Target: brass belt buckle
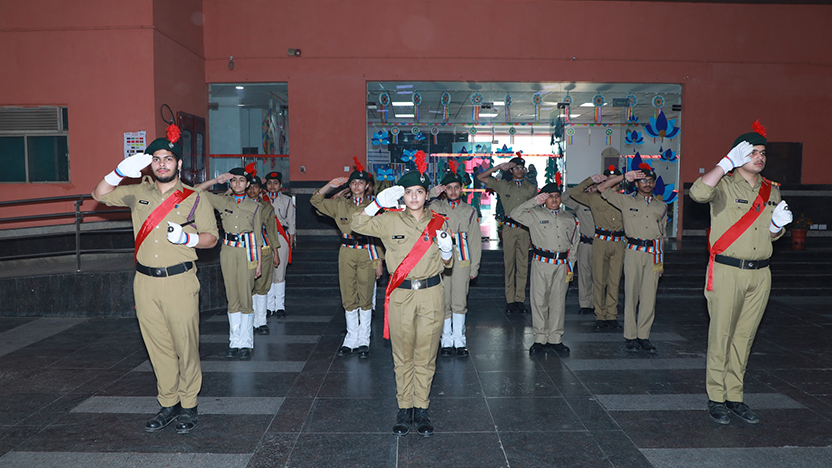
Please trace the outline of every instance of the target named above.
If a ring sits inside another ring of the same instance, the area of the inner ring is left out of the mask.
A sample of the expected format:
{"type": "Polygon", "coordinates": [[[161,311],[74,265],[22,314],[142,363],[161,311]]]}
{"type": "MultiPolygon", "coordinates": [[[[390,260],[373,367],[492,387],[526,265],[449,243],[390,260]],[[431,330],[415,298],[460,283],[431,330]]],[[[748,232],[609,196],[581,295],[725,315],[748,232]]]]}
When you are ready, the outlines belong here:
{"type": "Polygon", "coordinates": [[[418,290],[422,288],[423,284],[421,280],[412,280],[411,283],[411,288],[414,290],[418,290]]]}

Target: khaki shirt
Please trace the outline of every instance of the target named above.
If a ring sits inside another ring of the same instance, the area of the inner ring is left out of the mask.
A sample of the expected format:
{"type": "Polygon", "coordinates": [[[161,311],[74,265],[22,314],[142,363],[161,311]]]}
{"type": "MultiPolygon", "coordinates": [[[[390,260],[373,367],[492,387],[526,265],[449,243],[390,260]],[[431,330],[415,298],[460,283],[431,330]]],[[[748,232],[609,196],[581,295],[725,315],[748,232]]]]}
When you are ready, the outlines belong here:
{"type": "Polygon", "coordinates": [[[621,211],[625,234],[629,238],[652,239],[664,238],[667,220],[667,205],[653,196],[649,203],[642,196],[637,193],[627,195],[619,193],[613,188],[609,188],[600,195],[610,203],[621,211]]]}
{"type": "Polygon", "coordinates": [[[294,236],[296,232],[296,209],[291,197],[283,192],[270,201],[278,220],[284,228],[288,236],[289,235],[294,236]]]}
{"type": "Polygon", "coordinates": [[[579,222],[579,226],[580,234],[590,238],[594,237],[595,229],[594,219],[591,210],[588,206],[574,200],[571,195],[577,188],[573,188],[562,195],[562,204],[567,207],[575,211],[575,215],[579,222]]]}
{"type": "Polygon", "coordinates": [[[260,210],[261,216],[261,222],[265,232],[268,243],[270,249],[277,249],[281,246],[279,238],[281,237],[277,228],[275,213],[271,204],[261,200],[260,202],[262,206],[260,210]]]}
{"type": "MultiPolygon", "coordinates": [[[[412,249],[432,218],[429,209],[419,222],[406,210],[400,211],[388,211],[372,217],[365,214],[362,209],[351,216],[351,228],[354,232],[365,235],[378,237],[382,242],[386,250],[386,256],[385,260],[388,270],[392,275],[407,255],[412,249]]],[[[420,261],[415,265],[405,279],[411,280],[415,279],[420,280],[441,274],[446,267],[440,257],[440,251],[434,240],[420,261]]],[[[446,221],[440,229],[448,231],[448,225],[446,221]]]]}
{"type": "Polygon", "coordinates": [[[492,190],[498,194],[504,210],[507,216],[516,208],[526,201],[532,198],[536,195],[536,186],[524,181],[519,188],[514,180],[498,180],[493,177],[488,177],[484,183],[485,187],[492,190]]]}
{"type": "Polygon", "coordinates": [[[583,191],[588,187],[594,183],[591,178],[587,178],[572,189],[569,193],[572,199],[589,207],[592,213],[594,222],[597,227],[611,231],[619,231],[624,228],[621,211],[610,204],[598,192],[590,193],[583,191]]]}
{"type": "MultiPolygon", "coordinates": [[[[462,233],[466,233],[470,260],[458,261],[457,265],[461,267],[471,266],[470,276],[477,276],[481,261],[482,242],[480,225],[476,210],[471,206],[462,201],[453,209],[446,199],[433,199],[430,203],[430,209],[447,218],[447,224],[453,234],[462,233]]],[[[454,249],[457,256],[458,254],[460,245],[455,245],[454,249]]]]}
{"type": "Polygon", "coordinates": [[[167,220],[181,225],[187,222],[192,210],[194,223],[183,227],[183,231],[190,234],[205,233],[218,237],[216,222],[211,205],[205,200],[205,192],[183,185],[180,180],[169,192],[161,193],[154,182],[149,176],[145,176],[140,184],[120,186],[101,197],[101,201],[108,206],[130,207],[135,239],[135,237],[148,216],[175,191],[187,188],[196,191],[173,208],[150,233],[145,239],[140,247],[136,260],[143,265],[154,268],[166,267],[185,262],[198,260],[194,249],[181,244],[172,244],[167,239],[167,220]]]}
{"type": "Polygon", "coordinates": [[[235,234],[246,233],[250,232],[254,233],[256,246],[263,246],[262,229],[261,203],[251,199],[246,196],[240,203],[237,203],[234,195],[216,194],[205,192],[206,195],[211,204],[220,214],[222,227],[226,233],[235,234]]]}
{"type": "Polygon", "coordinates": [[[352,235],[351,220],[353,213],[360,212],[373,201],[369,197],[364,197],[360,204],[356,205],[352,198],[347,198],[341,197],[326,199],[324,195],[317,190],[312,196],[310,202],[321,213],[334,219],[339,229],[345,234],[352,235]]]}
{"type": "MultiPolygon", "coordinates": [[[[711,246],[750,209],[760,190],[762,177],[758,175],[758,181],[753,187],[740,175],[736,171],[723,177],[714,188],[703,183],[701,177],[695,181],[690,190],[691,199],[700,203],[710,203],[711,219],[710,241],[711,246]]],[[[745,260],[759,260],[768,259],[773,251],[772,242],[782,236],[785,230],[781,231],[776,237],[772,238],[769,229],[774,208],[781,200],[779,188],[776,184],[771,190],[769,198],[763,211],[749,228],[724,251],[722,255],[745,260]]]]}
{"type": "Polygon", "coordinates": [[[574,216],[562,209],[554,212],[543,205],[537,204],[535,199],[530,199],[512,211],[509,215],[529,228],[531,239],[535,247],[555,252],[568,252],[568,262],[574,263],[580,236],[578,230],[578,224],[574,216]]]}

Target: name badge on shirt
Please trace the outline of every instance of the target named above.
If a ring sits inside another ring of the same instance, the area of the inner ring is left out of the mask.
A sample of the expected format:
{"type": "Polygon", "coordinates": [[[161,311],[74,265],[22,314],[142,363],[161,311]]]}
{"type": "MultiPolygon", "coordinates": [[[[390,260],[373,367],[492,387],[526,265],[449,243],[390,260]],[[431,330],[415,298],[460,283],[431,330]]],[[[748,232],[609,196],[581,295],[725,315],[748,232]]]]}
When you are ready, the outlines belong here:
{"type": "Polygon", "coordinates": [[[149,201],[143,200],[139,200],[139,203],[145,205],[149,205],[149,201]]]}
{"type": "Polygon", "coordinates": [[[403,239],[406,237],[403,235],[396,235],[392,236],[393,241],[394,240],[398,240],[403,239]]]}
{"type": "Polygon", "coordinates": [[[737,203],[743,204],[747,204],[750,203],[746,200],[740,199],[735,199],[736,204],[737,203]]]}
{"type": "Polygon", "coordinates": [[[629,211],[633,212],[637,212],[640,210],[636,208],[630,208],[629,211]]]}
{"type": "Polygon", "coordinates": [[[543,220],[539,223],[542,224],[547,224],[551,221],[547,220],[543,220]]]}
{"type": "Polygon", "coordinates": [[[342,217],[341,219],[340,217],[340,221],[342,222],[346,222],[349,221],[349,218],[342,217]]]}

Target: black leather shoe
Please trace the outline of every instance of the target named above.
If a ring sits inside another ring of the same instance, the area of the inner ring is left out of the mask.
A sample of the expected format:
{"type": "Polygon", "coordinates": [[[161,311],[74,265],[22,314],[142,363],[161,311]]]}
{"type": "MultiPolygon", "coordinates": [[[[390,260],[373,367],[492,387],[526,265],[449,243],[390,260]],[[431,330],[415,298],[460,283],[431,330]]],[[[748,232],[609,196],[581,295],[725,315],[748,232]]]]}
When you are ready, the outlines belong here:
{"type": "Polygon", "coordinates": [[[194,428],[198,421],[198,412],[196,406],[192,408],[182,408],[179,418],[175,427],[177,433],[182,434],[187,434],[194,428]]]}
{"type": "Polygon", "coordinates": [[[469,356],[469,352],[467,349],[467,347],[458,347],[460,348],[456,348],[457,354],[457,355],[461,357],[465,357],[469,356]]]}
{"type": "Polygon", "coordinates": [[[579,315],[588,315],[594,313],[594,309],[592,308],[580,308],[579,313],[579,315]]]}
{"type": "Polygon", "coordinates": [[[155,432],[164,428],[179,417],[182,409],[180,402],[175,405],[170,407],[162,407],[158,413],[150,420],[145,424],[145,432],[155,432]]]}
{"type": "Polygon", "coordinates": [[[655,353],[657,349],[649,340],[650,339],[638,339],[638,341],[642,349],[646,351],[651,353],[655,353]]]}
{"type": "Polygon", "coordinates": [[[252,355],[252,349],[250,348],[240,348],[239,354],[239,358],[242,360],[247,360],[251,359],[252,355]]]}
{"type": "Polygon", "coordinates": [[[264,325],[260,327],[256,327],[254,330],[256,334],[261,335],[268,335],[270,334],[270,330],[268,326],[264,325]]]}
{"type": "Polygon", "coordinates": [[[239,356],[240,348],[229,348],[226,353],[226,358],[236,358],[239,356]]]}
{"type": "Polygon", "coordinates": [[[593,327],[593,331],[602,331],[607,328],[607,324],[606,321],[602,320],[596,320],[594,325],[593,327]]]}
{"type": "Polygon", "coordinates": [[[627,350],[632,352],[634,351],[638,351],[639,347],[639,343],[637,339],[625,339],[626,343],[626,348],[627,350]]]}
{"type": "Polygon", "coordinates": [[[414,408],[413,422],[416,426],[417,432],[424,437],[428,437],[433,435],[434,429],[430,421],[427,409],[418,408],[414,408]]]}
{"type": "Polygon", "coordinates": [[[510,315],[514,313],[516,313],[516,308],[515,303],[511,302],[513,303],[507,303],[505,310],[506,315],[510,315]]]}
{"type": "Polygon", "coordinates": [[[607,327],[612,330],[615,331],[620,331],[622,330],[622,326],[616,321],[618,320],[606,320],[607,327]]]}
{"type": "Polygon", "coordinates": [[[535,342],[530,348],[529,351],[530,354],[537,354],[544,353],[546,348],[544,344],[535,342]]]}
{"type": "Polygon", "coordinates": [[[759,418],[750,409],[745,403],[741,402],[736,402],[726,401],[724,406],[738,417],[744,421],[751,424],[756,424],[759,422],[759,418]]]}
{"type": "Polygon", "coordinates": [[[370,351],[369,347],[367,346],[358,346],[357,351],[359,358],[365,359],[369,357],[370,351]]]}
{"type": "Polygon", "coordinates": [[[352,353],[353,351],[354,350],[346,346],[341,346],[343,347],[340,347],[337,353],[337,356],[346,356],[352,353]]]}
{"type": "Polygon", "coordinates": [[[451,347],[442,347],[440,350],[440,355],[444,357],[448,357],[452,356],[453,352],[453,348],[451,347]]]}
{"type": "Polygon", "coordinates": [[[549,343],[546,345],[547,351],[552,352],[562,357],[570,356],[570,348],[562,343],[552,344],[554,343],[549,343]]]}
{"type": "Polygon", "coordinates": [[[267,311],[266,316],[269,317],[275,314],[275,311],[273,310],[267,309],[267,311]]]}
{"type": "Polygon", "coordinates": [[[285,318],[286,316],[287,315],[285,310],[283,309],[279,309],[275,312],[275,316],[278,318],[285,318]]]}
{"type": "Polygon", "coordinates": [[[393,433],[398,436],[402,436],[407,435],[409,431],[413,420],[413,408],[407,408],[405,409],[400,409],[398,410],[396,422],[393,427],[392,430],[393,433]]]}
{"type": "Polygon", "coordinates": [[[717,402],[710,400],[708,402],[708,411],[709,415],[713,420],[719,424],[725,425],[730,423],[729,415],[729,411],[725,403],[721,402],[717,402]]]}
{"type": "Polygon", "coordinates": [[[529,313],[525,306],[523,302],[515,302],[515,309],[516,313],[523,314],[529,313]]]}

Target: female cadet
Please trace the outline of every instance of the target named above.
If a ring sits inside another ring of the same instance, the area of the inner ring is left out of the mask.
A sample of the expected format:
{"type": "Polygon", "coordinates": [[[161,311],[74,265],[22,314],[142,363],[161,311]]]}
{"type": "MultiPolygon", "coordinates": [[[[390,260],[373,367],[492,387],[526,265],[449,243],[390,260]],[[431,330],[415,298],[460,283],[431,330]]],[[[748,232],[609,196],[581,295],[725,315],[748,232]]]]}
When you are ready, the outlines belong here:
{"type": "Polygon", "coordinates": [[[424,173],[427,166],[424,153],[419,151],[416,159],[419,170],[406,173],[395,185],[379,193],[374,203],[352,216],[351,228],[356,232],[380,238],[386,249],[386,264],[392,274],[385,294],[385,338],[390,337],[396,375],[398,411],[393,433],[401,437],[408,433],[412,424],[416,425],[417,432],[426,437],[433,434],[433,427],[428,416],[429,394],[435,370],[436,358],[444,315],[444,299],[441,276],[444,269],[452,264],[453,246],[445,218],[425,208],[430,180],[424,173]],[[382,208],[394,207],[403,194],[406,208],[401,211],[393,210],[374,216],[382,208]]]}
{"type": "Polygon", "coordinates": [[[199,185],[198,188],[206,190],[213,185],[229,182],[232,195],[205,193],[206,197],[213,207],[219,212],[224,233],[220,255],[221,266],[228,304],[228,312],[230,343],[225,357],[231,358],[250,359],[253,346],[253,313],[252,294],[255,278],[261,276],[261,266],[262,224],[260,214],[260,203],[247,197],[246,190],[250,183],[250,178],[243,168],[234,168],[227,173],[199,185]]]}
{"type": "Polygon", "coordinates": [[[270,330],[267,324],[267,316],[268,294],[272,284],[273,275],[279,264],[278,250],[281,246],[274,209],[270,203],[261,199],[262,180],[256,175],[251,177],[251,182],[246,191],[248,197],[261,203],[260,216],[262,226],[263,241],[261,247],[261,262],[264,266],[261,275],[255,279],[254,288],[252,292],[252,300],[254,312],[254,329],[257,334],[268,335],[270,330]]]}

